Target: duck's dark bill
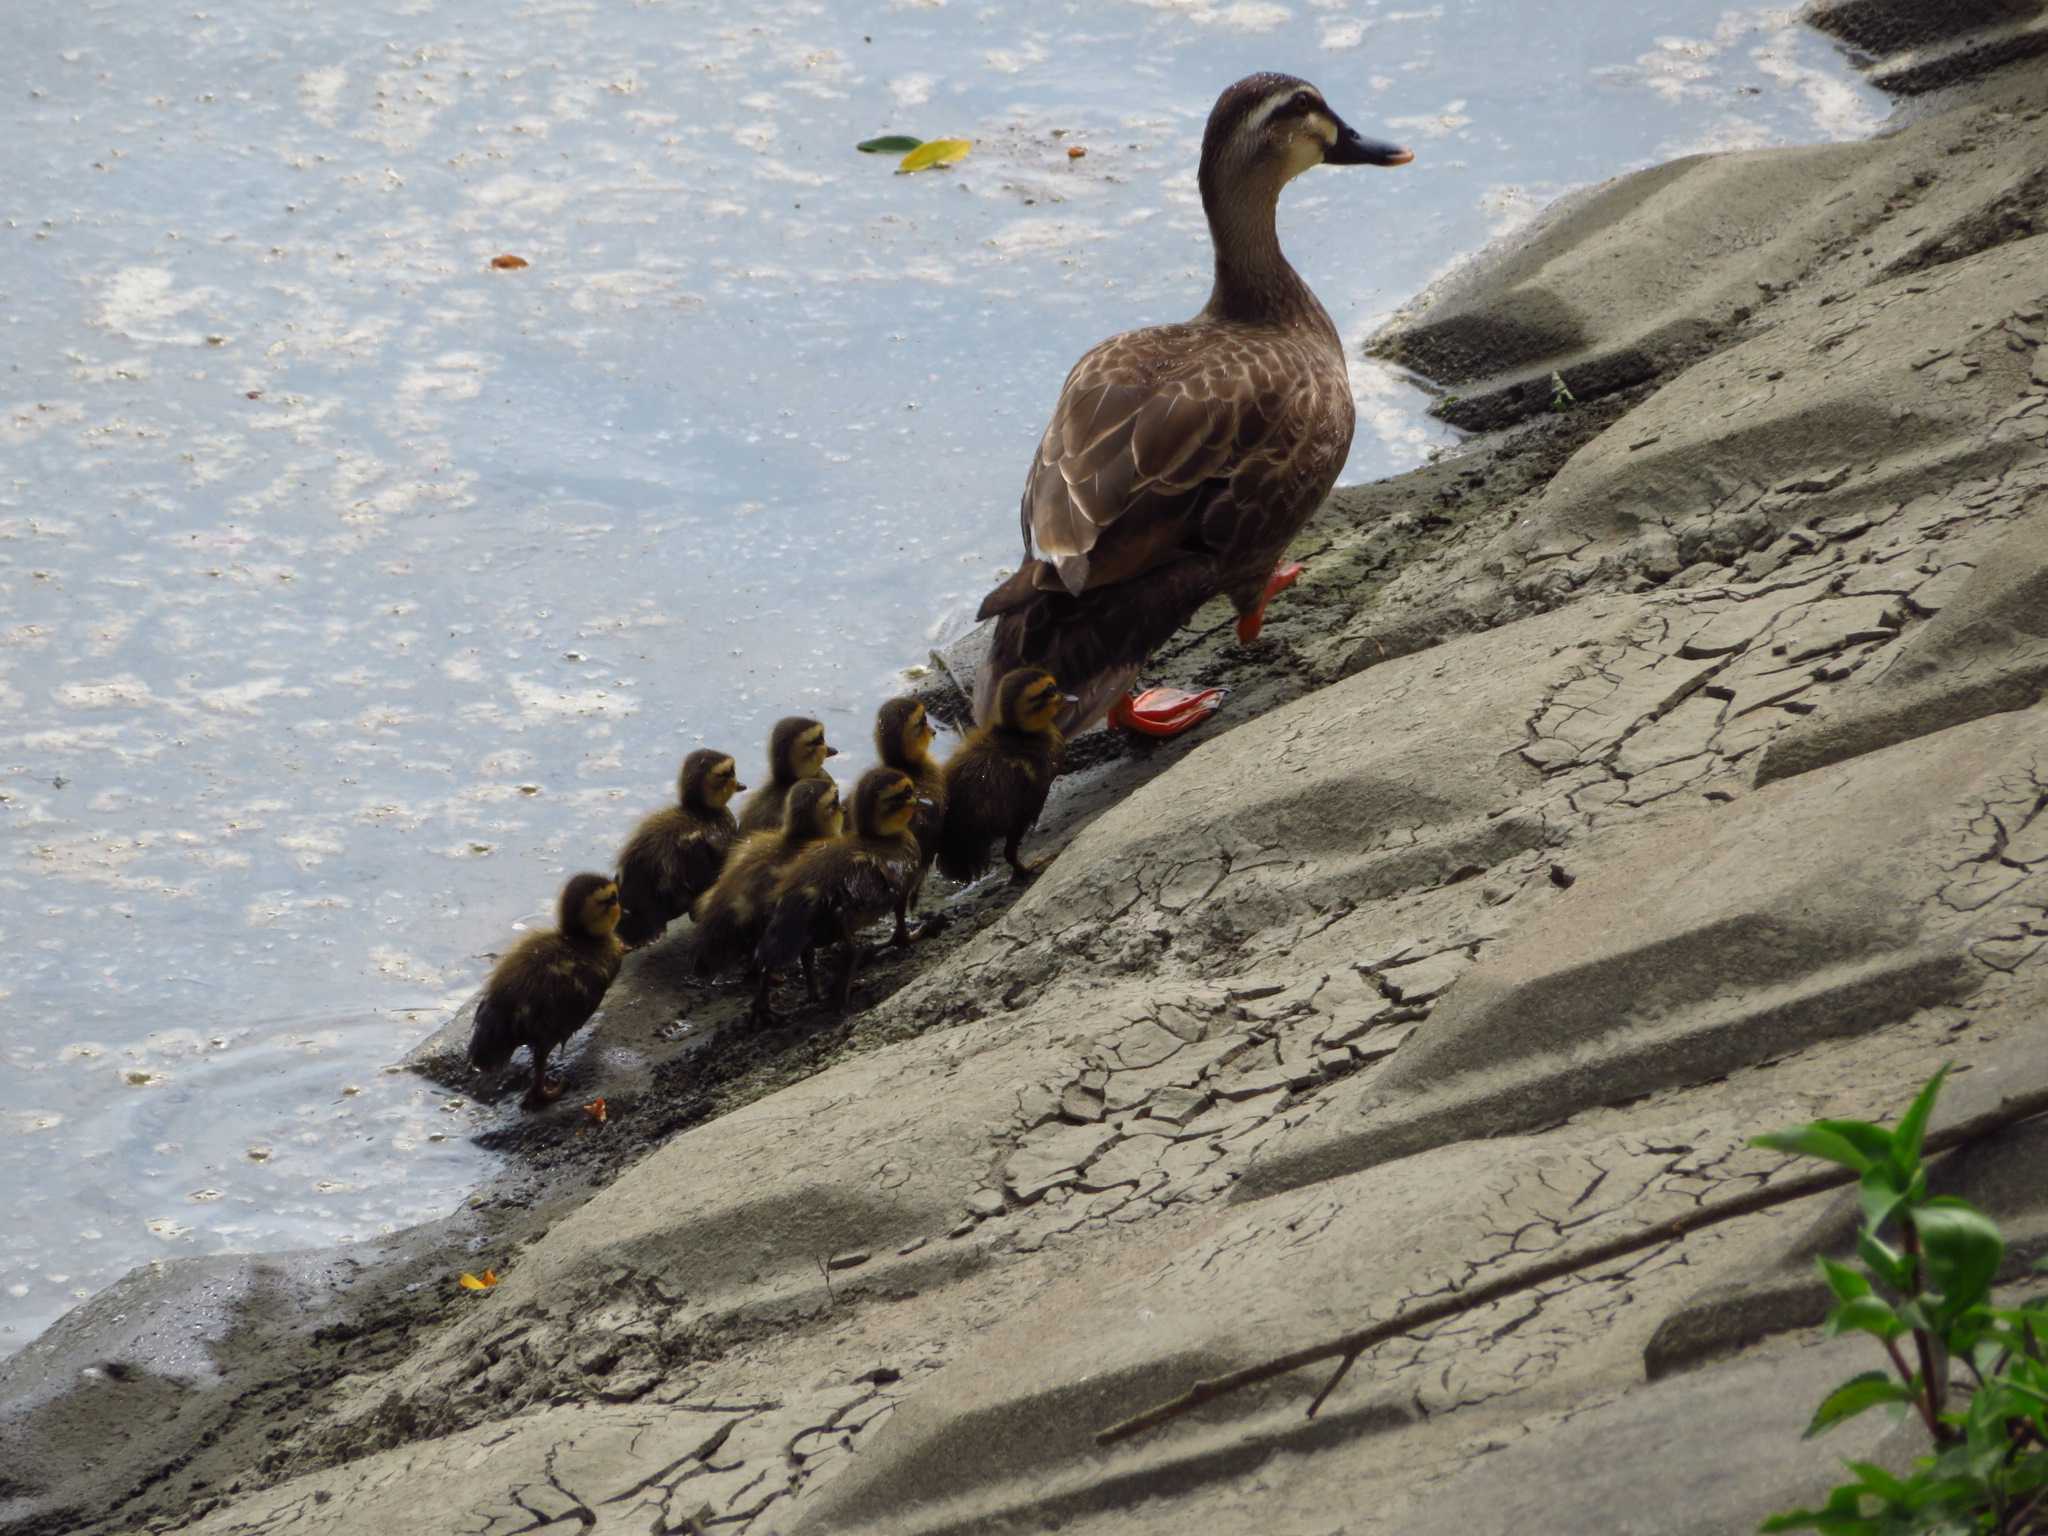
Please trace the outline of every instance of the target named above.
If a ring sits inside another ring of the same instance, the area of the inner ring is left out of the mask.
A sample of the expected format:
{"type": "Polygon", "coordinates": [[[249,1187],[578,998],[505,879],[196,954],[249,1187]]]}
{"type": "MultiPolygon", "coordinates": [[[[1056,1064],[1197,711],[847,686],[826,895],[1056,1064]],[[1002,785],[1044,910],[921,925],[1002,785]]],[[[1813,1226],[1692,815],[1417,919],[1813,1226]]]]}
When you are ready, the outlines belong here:
{"type": "Polygon", "coordinates": [[[1407,164],[1415,157],[1410,149],[1390,143],[1366,138],[1347,125],[1341,126],[1338,141],[1325,154],[1325,163],[1339,165],[1365,164],[1389,167],[1407,164]]]}

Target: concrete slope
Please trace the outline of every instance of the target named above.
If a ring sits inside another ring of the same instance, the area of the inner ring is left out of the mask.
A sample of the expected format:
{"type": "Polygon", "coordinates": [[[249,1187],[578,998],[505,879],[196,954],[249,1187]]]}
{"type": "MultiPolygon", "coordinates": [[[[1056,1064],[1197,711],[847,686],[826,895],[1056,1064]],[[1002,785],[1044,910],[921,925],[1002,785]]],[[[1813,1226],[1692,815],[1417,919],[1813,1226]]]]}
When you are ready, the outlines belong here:
{"type": "MultiPolygon", "coordinates": [[[[326,1374],[260,1424],[222,1408],[168,1466],[111,1460],[90,1474],[63,1462],[77,1443],[78,1393],[43,1393],[14,1529],[965,1532],[1739,1530],[1828,1486],[1836,1455],[1914,1453],[1874,1417],[1817,1448],[1796,1437],[1832,1382],[1875,1363],[1855,1339],[1818,1343],[1805,1267],[1815,1252],[1843,1251],[1843,1207],[1824,1200],[1772,1210],[1545,1285],[1407,1336],[1365,1356],[1313,1422],[1310,1372],[1104,1452],[1091,1436],[1197,1380],[1787,1175],[1795,1165],[1746,1145],[1761,1130],[1825,1114],[1891,1115],[1945,1061],[1958,1067],[1947,1114],[2048,1078],[2048,704],[2041,703],[2048,561],[2048,244],[2027,223],[2048,128],[2048,65],[2022,63],[1956,88],[1905,130],[1862,146],[1726,158],[1649,172],[1563,210],[1432,334],[1448,355],[1523,323],[1510,369],[1546,374],[1562,357],[1624,357],[1652,366],[1635,382],[1411,477],[1342,493],[1311,536],[1313,601],[1290,619],[1275,606],[1284,666],[1193,635],[1168,663],[1202,679],[1246,679],[1214,730],[1149,759],[1118,758],[1081,773],[1058,863],[1014,902],[970,895],[973,916],[930,959],[895,961],[813,1075],[716,1114],[664,1126],[596,1188],[463,1262],[490,1259],[503,1282],[483,1294],[428,1282],[394,1349],[301,1355],[273,1333],[280,1373],[314,1359],[326,1374]],[[139,1490],[91,1505],[117,1463],[139,1490]]],[[[2047,1243],[2035,1129],[1974,1148],[1939,1175],[1986,1203],[2025,1255],[2047,1243]]],[[[639,1115],[760,1047],[715,1036],[649,1073],[639,1115]]],[[[638,1041],[672,1017],[685,980],[644,958],[618,1000],[638,1041]]],[[[573,1157],[568,1118],[534,1117],[536,1155],[573,1157]]]]}

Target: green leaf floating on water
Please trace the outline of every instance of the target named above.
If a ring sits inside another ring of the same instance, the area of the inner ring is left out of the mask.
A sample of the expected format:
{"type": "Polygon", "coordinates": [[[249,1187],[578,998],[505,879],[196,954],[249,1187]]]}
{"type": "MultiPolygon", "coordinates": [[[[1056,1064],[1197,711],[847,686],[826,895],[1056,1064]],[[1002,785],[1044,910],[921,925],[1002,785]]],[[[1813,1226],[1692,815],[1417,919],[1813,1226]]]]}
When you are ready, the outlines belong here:
{"type": "Polygon", "coordinates": [[[965,158],[972,149],[972,140],[948,138],[926,142],[905,155],[898,167],[898,174],[915,172],[938,166],[951,165],[965,158]]]}
{"type": "Polygon", "coordinates": [[[902,154],[919,148],[923,141],[909,135],[888,135],[863,141],[856,146],[857,150],[864,153],[881,153],[902,154]]]}

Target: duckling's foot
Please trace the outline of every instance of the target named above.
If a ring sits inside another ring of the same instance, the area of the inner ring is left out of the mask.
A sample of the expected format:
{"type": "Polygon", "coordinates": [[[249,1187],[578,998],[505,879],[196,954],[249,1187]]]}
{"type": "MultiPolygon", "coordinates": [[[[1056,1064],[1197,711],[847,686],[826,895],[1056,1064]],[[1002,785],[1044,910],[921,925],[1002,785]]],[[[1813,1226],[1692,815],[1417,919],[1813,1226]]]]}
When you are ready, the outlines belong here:
{"type": "Polygon", "coordinates": [[[521,1108],[528,1110],[537,1110],[543,1108],[559,1099],[566,1089],[565,1081],[557,1077],[536,1075],[526,1094],[521,1101],[521,1108]]]}
{"type": "Polygon", "coordinates": [[[1118,700],[1105,718],[1111,727],[1157,738],[1168,738],[1182,734],[1203,722],[1220,708],[1229,689],[1218,687],[1192,692],[1176,688],[1160,687],[1118,700]]]}
{"type": "Polygon", "coordinates": [[[843,1017],[849,1008],[855,973],[860,965],[874,954],[873,950],[863,947],[849,948],[835,988],[832,1006],[834,1017],[843,1017]]]}
{"type": "Polygon", "coordinates": [[[914,943],[939,936],[945,931],[949,920],[942,914],[933,914],[914,927],[901,920],[889,942],[891,948],[904,948],[914,943]]]}
{"type": "Polygon", "coordinates": [[[1259,637],[1263,623],[1265,608],[1272,597],[1292,586],[1304,572],[1305,566],[1298,562],[1289,562],[1275,567],[1256,606],[1252,612],[1241,617],[1235,627],[1240,644],[1250,645],[1259,637]]]}
{"type": "Polygon", "coordinates": [[[748,1011],[748,1021],[754,1028],[775,1027],[780,1021],[770,1004],[772,986],[775,978],[771,973],[761,971],[756,990],[748,1011]]]}

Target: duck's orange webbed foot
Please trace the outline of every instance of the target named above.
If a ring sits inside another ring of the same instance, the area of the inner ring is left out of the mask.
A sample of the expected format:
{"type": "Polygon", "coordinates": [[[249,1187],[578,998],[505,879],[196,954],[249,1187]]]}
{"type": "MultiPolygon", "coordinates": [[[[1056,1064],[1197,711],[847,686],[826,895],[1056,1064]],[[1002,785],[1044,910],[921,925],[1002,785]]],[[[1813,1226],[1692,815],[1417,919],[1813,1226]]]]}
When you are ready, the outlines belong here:
{"type": "Polygon", "coordinates": [[[1289,562],[1275,567],[1254,610],[1238,620],[1236,627],[1237,636],[1241,644],[1250,645],[1258,638],[1262,628],[1266,604],[1275,596],[1293,585],[1304,572],[1305,566],[1299,562],[1289,562]]]}
{"type": "Polygon", "coordinates": [[[1105,718],[1111,727],[1157,738],[1168,738],[1184,733],[1203,722],[1219,709],[1229,689],[1217,687],[1194,692],[1170,687],[1159,687],[1119,699],[1105,718]]]}

